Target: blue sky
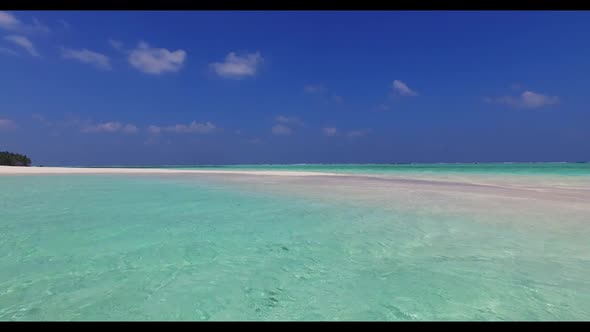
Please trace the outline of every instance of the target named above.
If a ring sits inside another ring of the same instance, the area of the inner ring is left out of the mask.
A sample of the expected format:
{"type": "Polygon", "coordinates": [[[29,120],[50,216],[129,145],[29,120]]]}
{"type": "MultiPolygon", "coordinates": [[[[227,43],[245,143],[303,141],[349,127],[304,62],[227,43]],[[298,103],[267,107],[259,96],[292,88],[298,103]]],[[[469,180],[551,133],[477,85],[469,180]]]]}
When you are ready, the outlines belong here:
{"type": "Polygon", "coordinates": [[[590,41],[590,12],[367,12],[156,12],[58,12],[0,12],[0,149],[28,154],[36,165],[88,165],[275,163],[561,161],[590,160],[590,41]]]}

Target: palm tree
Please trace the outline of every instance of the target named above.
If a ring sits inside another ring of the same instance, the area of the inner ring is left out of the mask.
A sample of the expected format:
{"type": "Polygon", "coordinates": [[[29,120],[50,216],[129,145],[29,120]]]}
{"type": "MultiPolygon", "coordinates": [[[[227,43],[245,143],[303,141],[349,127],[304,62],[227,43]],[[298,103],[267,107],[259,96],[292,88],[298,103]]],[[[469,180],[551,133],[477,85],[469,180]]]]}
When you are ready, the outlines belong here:
{"type": "Polygon", "coordinates": [[[13,153],[6,151],[2,152],[0,152],[0,165],[13,166],[30,166],[31,164],[31,159],[25,155],[20,154],[16,153],[13,153]]]}

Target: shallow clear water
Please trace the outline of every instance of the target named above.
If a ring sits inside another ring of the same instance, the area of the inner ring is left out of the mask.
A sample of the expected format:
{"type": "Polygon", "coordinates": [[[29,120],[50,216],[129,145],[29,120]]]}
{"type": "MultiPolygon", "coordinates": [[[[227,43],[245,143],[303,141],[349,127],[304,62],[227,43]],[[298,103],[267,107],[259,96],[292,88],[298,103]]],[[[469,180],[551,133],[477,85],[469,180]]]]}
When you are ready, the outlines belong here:
{"type": "Polygon", "coordinates": [[[543,211],[544,202],[515,202],[528,208],[514,211],[509,203],[495,202],[504,209],[479,209],[477,204],[489,199],[457,196],[442,198],[422,191],[381,201],[323,195],[305,183],[290,191],[279,180],[237,183],[199,176],[60,175],[0,176],[0,320],[586,320],[590,318],[590,217],[586,210],[573,207],[543,211]]]}

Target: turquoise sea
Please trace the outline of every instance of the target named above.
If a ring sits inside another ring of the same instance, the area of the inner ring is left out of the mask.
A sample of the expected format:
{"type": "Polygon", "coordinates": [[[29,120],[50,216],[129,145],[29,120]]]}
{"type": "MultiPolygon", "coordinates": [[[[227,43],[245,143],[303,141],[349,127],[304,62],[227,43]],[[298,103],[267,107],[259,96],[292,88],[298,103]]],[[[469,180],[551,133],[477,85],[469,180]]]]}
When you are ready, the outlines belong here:
{"type": "MultiPolygon", "coordinates": [[[[504,196],[384,184],[357,179],[353,182],[290,177],[175,175],[0,175],[0,320],[535,320],[590,320],[590,202],[504,196]]],[[[189,168],[326,171],[360,174],[467,175],[474,178],[492,175],[504,178],[534,176],[534,183],[564,178],[580,192],[590,190],[590,164],[539,163],[535,164],[340,165],[183,166],[189,168]]]]}

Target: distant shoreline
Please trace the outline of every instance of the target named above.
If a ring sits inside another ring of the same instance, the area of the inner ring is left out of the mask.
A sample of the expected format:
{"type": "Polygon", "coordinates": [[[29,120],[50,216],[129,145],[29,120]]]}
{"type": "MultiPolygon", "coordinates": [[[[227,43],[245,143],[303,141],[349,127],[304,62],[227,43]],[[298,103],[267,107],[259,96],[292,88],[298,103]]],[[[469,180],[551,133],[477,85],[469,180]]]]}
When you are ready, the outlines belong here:
{"type": "Polygon", "coordinates": [[[487,177],[461,175],[452,177],[420,175],[406,176],[386,176],[378,174],[356,173],[342,173],[296,170],[249,170],[182,169],[148,168],[111,168],[35,167],[0,166],[0,177],[5,176],[66,175],[100,175],[104,174],[119,175],[201,175],[222,176],[223,180],[240,181],[252,184],[259,183],[258,177],[274,177],[273,182],[282,183],[288,187],[292,184],[315,186],[355,188],[351,193],[360,188],[373,191],[379,188],[386,188],[382,195],[387,195],[389,191],[394,189],[411,190],[426,190],[435,192],[496,195],[529,199],[541,198],[545,199],[587,203],[590,199],[589,181],[581,182],[577,179],[566,181],[561,179],[557,180],[545,177],[540,181],[520,176],[507,178],[503,175],[491,178],[487,177]]]}
{"type": "Polygon", "coordinates": [[[214,174],[296,176],[371,176],[404,177],[412,173],[419,176],[432,175],[436,173],[462,175],[476,174],[479,169],[481,174],[490,175],[495,173],[502,176],[513,175],[555,175],[590,176],[590,163],[567,163],[563,162],[541,163],[506,163],[479,163],[467,164],[463,163],[453,164],[444,163],[432,164],[285,164],[199,165],[162,165],[130,166],[63,166],[59,167],[47,166],[0,166],[0,175],[53,174],[214,174]],[[405,171],[414,171],[409,173],[405,171]]]}
{"type": "Polygon", "coordinates": [[[244,170],[205,170],[183,169],[144,168],[125,168],[73,167],[42,167],[32,166],[28,167],[10,166],[0,166],[0,175],[16,175],[39,174],[232,174],[255,175],[290,176],[344,176],[344,174],[321,172],[295,171],[276,171],[256,170],[252,171],[244,170]]]}
{"type": "Polygon", "coordinates": [[[168,165],[164,164],[160,165],[156,164],[144,165],[82,165],[60,166],[52,166],[32,165],[35,167],[52,167],[75,168],[162,168],[169,167],[173,168],[188,167],[198,167],[207,168],[228,167],[253,166],[262,167],[267,166],[271,167],[276,166],[335,166],[339,165],[356,166],[385,166],[389,165],[394,166],[417,165],[490,165],[513,164],[588,164],[590,161],[498,161],[496,162],[385,162],[381,163],[377,162],[373,163],[264,163],[242,164],[172,164],[168,165]]]}

